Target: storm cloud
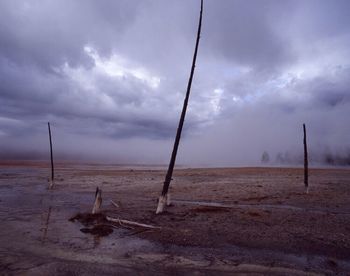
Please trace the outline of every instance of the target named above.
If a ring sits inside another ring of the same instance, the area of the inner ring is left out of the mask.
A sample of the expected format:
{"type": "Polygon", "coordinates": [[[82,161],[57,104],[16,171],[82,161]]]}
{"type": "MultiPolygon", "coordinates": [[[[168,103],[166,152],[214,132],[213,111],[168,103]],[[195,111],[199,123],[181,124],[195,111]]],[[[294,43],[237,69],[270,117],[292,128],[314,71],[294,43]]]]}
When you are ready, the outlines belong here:
{"type": "MultiPolygon", "coordinates": [[[[0,0],[0,158],[46,158],[48,148],[47,121],[51,121],[56,158],[62,158],[134,163],[166,163],[169,158],[183,101],[192,58],[199,12],[199,1],[193,0],[168,1],[154,0],[85,1],[51,0],[46,1],[0,0]]],[[[201,41],[191,96],[178,158],[179,163],[200,166],[258,165],[265,150],[273,157],[287,153],[296,161],[302,152],[302,122],[307,124],[311,154],[315,163],[322,162],[322,153],[338,156],[350,152],[350,130],[348,122],[350,111],[350,2],[346,0],[323,1],[231,0],[205,0],[201,41]]]]}

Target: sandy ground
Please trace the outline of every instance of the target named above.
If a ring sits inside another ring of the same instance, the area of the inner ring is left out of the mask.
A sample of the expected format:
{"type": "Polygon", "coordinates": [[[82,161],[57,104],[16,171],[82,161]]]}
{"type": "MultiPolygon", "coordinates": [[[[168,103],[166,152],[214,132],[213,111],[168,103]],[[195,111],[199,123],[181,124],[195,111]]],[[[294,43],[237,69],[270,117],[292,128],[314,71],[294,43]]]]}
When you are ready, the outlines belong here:
{"type": "Polygon", "coordinates": [[[304,193],[302,169],[289,168],[258,168],[176,169],[171,186],[171,194],[174,204],[161,215],[154,215],[165,172],[162,167],[106,166],[62,163],[57,165],[55,186],[53,190],[47,190],[49,171],[46,163],[36,162],[0,162],[0,275],[162,275],[167,274],[192,275],[245,274],[254,275],[350,275],[350,169],[311,169],[309,194],[304,193]],[[93,226],[83,226],[79,221],[72,222],[68,219],[78,213],[91,212],[96,185],[102,189],[102,213],[113,217],[150,224],[162,228],[147,231],[143,229],[116,224],[112,227],[113,233],[103,237],[80,231],[93,226]],[[119,209],[112,205],[110,199],[120,204],[119,209]]]}

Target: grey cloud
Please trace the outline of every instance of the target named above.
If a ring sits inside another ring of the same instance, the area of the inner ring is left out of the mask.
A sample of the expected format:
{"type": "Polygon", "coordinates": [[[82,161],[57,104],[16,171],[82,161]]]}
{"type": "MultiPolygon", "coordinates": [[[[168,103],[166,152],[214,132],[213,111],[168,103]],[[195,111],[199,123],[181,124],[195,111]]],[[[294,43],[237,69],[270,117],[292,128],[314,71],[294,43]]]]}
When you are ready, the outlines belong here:
{"type": "Polygon", "coordinates": [[[93,45],[103,54],[109,54],[112,49],[113,41],[119,39],[127,25],[132,21],[140,1],[103,1],[99,4],[94,1],[52,1],[44,2],[18,1],[1,1],[0,34],[2,38],[0,46],[1,54],[12,61],[22,65],[35,65],[46,71],[59,66],[66,62],[71,66],[93,66],[92,61],[83,50],[84,45],[89,44],[93,45]]]}
{"type": "MultiPolygon", "coordinates": [[[[274,25],[279,23],[281,13],[291,6],[288,0],[282,4],[275,1],[221,1],[219,6],[215,1],[208,1],[207,21],[206,26],[207,28],[206,33],[208,36],[207,44],[210,45],[210,50],[215,52],[224,59],[231,59],[234,63],[242,64],[256,70],[262,70],[269,71],[289,61],[294,58],[291,50],[288,46],[288,41],[283,33],[276,33],[274,29],[274,25]]],[[[293,8],[288,11],[293,13],[293,8]]]]}
{"type": "MultiPolygon", "coordinates": [[[[34,156],[45,156],[47,139],[46,121],[51,121],[57,141],[58,156],[68,156],[139,162],[167,162],[180,113],[190,67],[198,18],[199,1],[129,1],[49,1],[41,3],[17,1],[0,1],[0,147],[4,156],[22,156],[21,151],[34,156]],[[86,47],[90,47],[98,59],[88,52],[86,47]],[[19,146],[22,137],[26,137],[26,143],[19,146]],[[108,62],[117,63],[108,68],[108,62]]],[[[294,152],[297,157],[300,150],[300,124],[307,122],[316,156],[317,148],[328,148],[333,153],[349,147],[347,117],[350,109],[349,98],[349,25],[350,21],[348,1],[228,1],[206,0],[198,60],[179,158],[181,163],[218,165],[243,164],[250,165],[260,161],[261,153],[267,149],[273,157],[280,152],[294,152]]]]}

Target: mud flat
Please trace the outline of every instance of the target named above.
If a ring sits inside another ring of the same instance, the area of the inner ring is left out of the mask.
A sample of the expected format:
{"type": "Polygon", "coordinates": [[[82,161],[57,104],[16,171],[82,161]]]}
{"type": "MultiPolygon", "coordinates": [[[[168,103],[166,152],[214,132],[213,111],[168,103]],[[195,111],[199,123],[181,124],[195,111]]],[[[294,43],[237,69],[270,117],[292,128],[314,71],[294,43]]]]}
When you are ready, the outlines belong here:
{"type": "Polygon", "coordinates": [[[302,168],[258,168],[176,169],[170,192],[175,203],[160,215],[154,215],[165,172],[163,167],[123,166],[63,163],[57,164],[56,183],[53,190],[47,190],[49,171],[48,164],[43,162],[0,162],[0,275],[114,275],[118,273],[124,275],[162,275],[166,274],[197,275],[239,274],[266,275],[299,275],[350,274],[350,169],[311,169],[309,194],[304,193],[302,168]],[[77,214],[91,211],[96,185],[102,189],[102,216],[108,216],[156,226],[161,228],[143,229],[100,221],[85,225],[78,221],[68,220],[77,214]],[[121,206],[116,208],[110,200],[121,206]]]}

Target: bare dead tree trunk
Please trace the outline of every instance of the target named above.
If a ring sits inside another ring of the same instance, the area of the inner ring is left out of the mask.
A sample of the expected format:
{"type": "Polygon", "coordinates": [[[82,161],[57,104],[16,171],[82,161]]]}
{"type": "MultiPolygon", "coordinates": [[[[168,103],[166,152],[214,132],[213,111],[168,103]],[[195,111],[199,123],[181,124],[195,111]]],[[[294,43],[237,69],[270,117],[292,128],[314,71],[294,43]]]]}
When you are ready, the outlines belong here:
{"type": "Polygon", "coordinates": [[[49,189],[52,189],[54,185],[54,166],[53,159],[52,142],[51,131],[50,127],[50,123],[48,122],[49,141],[50,145],[50,150],[51,166],[51,177],[50,182],[49,189]]]}
{"type": "Polygon", "coordinates": [[[308,193],[308,156],[307,147],[306,132],[306,128],[304,123],[303,126],[303,130],[304,136],[303,140],[304,148],[304,181],[306,193],[308,193]]]}
{"type": "Polygon", "coordinates": [[[102,204],[102,190],[98,187],[96,187],[95,197],[94,206],[93,204],[92,214],[94,214],[98,213],[102,204]]]}
{"type": "Polygon", "coordinates": [[[197,56],[198,48],[200,37],[202,20],[203,4],[203,0],[201,0],[201,4],[199,21],[197,35],[195,48],[190,75],[187,87],[186,96],[184,100],[183,108],[179,122],[175,139],[172,153],[167,173],[165,179],[162,192],[159,200],[157,209],[155,214],[161,213],[164,209],[165,204],[170,205],[170,199],[168,193],[168,191],[172,177],[174,167],[176,159],[177,152],[181,136],[183,126],[185,118],[190,92],[193,78],[197,56]]]}

